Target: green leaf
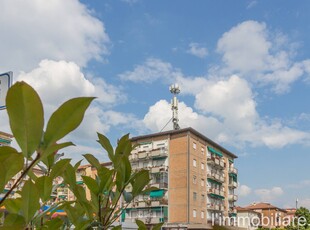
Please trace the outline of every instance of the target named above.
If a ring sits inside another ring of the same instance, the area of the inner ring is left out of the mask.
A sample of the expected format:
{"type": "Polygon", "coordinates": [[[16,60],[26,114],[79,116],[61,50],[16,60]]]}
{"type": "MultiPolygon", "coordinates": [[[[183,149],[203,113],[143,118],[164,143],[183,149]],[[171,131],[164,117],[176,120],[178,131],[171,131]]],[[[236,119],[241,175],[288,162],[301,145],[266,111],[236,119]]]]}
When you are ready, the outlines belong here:
{"type": "Polygon", "coordinates": [[[39,192],[40,198],[41,198],[43,202],[45,202],[49,200],[52,192],[53,184],[53,178],[51,177],[45,176],[41,176],[36,179],[35,184],[39,192]]]}
{"type": "Polygon", "coordinates": [[[81,159],[80,161],[79,161],[73,166],[75,171],[77,171],[82,161],[81,159]]]}
{"type": "Polygon", "coordinates": [[[78,127],[82,121],[86,110],[94,98],[95,97],[81,97],[77,98],[71,99],[67,101],[58,108],[52,115],[48,122],[46,130],[44,137],[44,142],[47,147],[55,143],[59,140],[78,127]]]}
{"type": "Polygon", "coordinates": [[[62,175],[62,174],[66,169],[70,163],[71,159],[63,159],[59,160],[53,167],[52,165],[52,170],[50,174],[51,179],[52,178],[55,178],[61,175],[62,175]]]}
{"type": "Polygon", "coordinates": [[[67,214],[67,216],[70,221],[74,225],[76,229],[87,229],[87,227],[91,224],[91,220],[86,219],[86,220],[82,217],[86,214],[85,213],[84,207],[79,204],[79,202],[77,202],[73,208],[71,205],[68,205],[64,206],[64,209],[67,214]]]}
{"type": "Polygon", "coordinates": [[[99,187],[95,179],[92,178],[88,176],[82,176],[84,182],[90,191],[92,192],[96,195],[100,194],[99,193],[99,187]]]}
{"type": "Polygon", "coordinates": [[[21,198],[18,198],[14,199],[6,199],[4,203],[4,205],[8,211],[8,212],[18,214],[21,208],[22,201],[21,198]]]}
{"type": "Polygon", "coordinates": [[[51,168],[53,164],[54,164],[56,160],[55,159],[56,155],[55,155],[59,150],[69,146],[76,146],[71,142],[64,142],[66,143],[54,144],[50,145],[48,148],[43,150],[43,156],[42,162],[49,168],[51,168]]]}
{"type": "Polygon", "coordinates": [[[98,159],[96,158],[91,154],[85,154],[83,155],[90,164],[97,169],[97,170],[101,168],[101,165],[98,159]]]}
{"type": "Polygon", "coordinates": [[[6,230],[15,229],[25,229],[23,228],[27,225],[26,224],[24,217],[20,215],[16,214],[8,214],[5,219],[3,227],[0,227],[0,229],[8,229],[6,230]]]}
{"type": "Polygon", "coordinates": [[[133,199],[132,193],[131,192],[123,191],[123,196],[126,203],[128,203],[132,201],[133,199]]]}
{"type": "Polygon", "coordinates": [[[138,230],[147,230],[147,228],[145,224],[140,220],[137,219],[135,220],[137,225],[138,225],[138,230]]]}
{"type": "Polygon", "coordinates": [[[54,219],[47,221],[44,226],[45,229],[61,229],[61,228],[63,225],[63,220],[59,218],[54,218],[54,219]]]}
{"type": "Polygon", "coordinates": [[[155,225],[152,229],[153,230],[160,230],[164,223],[159,223],[155,225]]]}
{"type": "Polygon", "coordinates": [[[98,178],[100,181],[99,191],[102,193],[106,191],[110,191],[112,188],[113,178],[114,170],[110,170],[104,167],[102,167],[100,171],[98,173],[98,178]]]}
{"type": "Polygon", "coordinates": [[[149,171],[143,169],[134,174],[134,175],[131,179],[131,183],[133,188],[132,189],[132,193],[134,197],[140,194],[144,188],[149,182],[150,180],[149,175],[149,171]]]}
{"type": "Polygon", "coordinates": [[[23,169],[24,160],[23,155],[17,152],[17,150],[11,147],[5,146],[1,146],[0,149],[0,191],[4,191],[3,190],[8,181],[15,175],[23,169]]]}
{"type": "Polygon", "coordinates": [[[29,158],[38,147],[41,141],[43,132],[44,121],[43,106],[41,101],[38,95],[34,89],[25,82],[17,82],[10,88],[7,94],[6,101],[7,111],[9,116],[10,122],[10,126],[14,136],[22,151],[25,157],[29,158]]]}
{"type": "Polygon", "coordinates": [[[21,192],[22,203],[21,206],[21,211],[25,219],[26,223],[29,223],[34,216],[37,211],[39,210],[40,206],[39,201],[40,197],[39,196],[39,192],[36,187],[34,183],[30,180],[27,180],[24,185],[21,192]]]}
{"type": "Polygon", "coordinates": [[[98,133],[97,134],[99,139],[98,141],[101,145],[107,152],[110,160],[113,162],[114,158],[114,150],[108,138],[102,134],[98,133]]]}
{"type": "Polygon", "coordinates": [[[63,175],[64,181],[68,184],[70,185],[71,189],[74,189],[76,186],[76,176],[73,166],[70,164],[68,164],[66,170],[64,170],[63,175]]]}

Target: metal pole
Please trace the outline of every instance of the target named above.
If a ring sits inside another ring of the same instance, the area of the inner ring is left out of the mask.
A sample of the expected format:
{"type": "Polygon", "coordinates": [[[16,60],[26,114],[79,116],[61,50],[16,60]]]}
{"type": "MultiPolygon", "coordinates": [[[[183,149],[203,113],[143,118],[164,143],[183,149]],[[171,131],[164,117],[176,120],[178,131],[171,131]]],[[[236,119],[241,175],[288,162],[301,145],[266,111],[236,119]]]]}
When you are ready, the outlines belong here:
{"type": "MultiPolygon", "coordinates": [[[[296,211],[297,213],[298,205],[298,197],[296,200],[296,211]]],[[[297,220],[297,230],[299,230],[299,217],[297,220]]]]}
{"type": "Polygon", "coordinates": [[[271,219],[270,206],[269,209],[269,230],[271,229],[271,219]]]}

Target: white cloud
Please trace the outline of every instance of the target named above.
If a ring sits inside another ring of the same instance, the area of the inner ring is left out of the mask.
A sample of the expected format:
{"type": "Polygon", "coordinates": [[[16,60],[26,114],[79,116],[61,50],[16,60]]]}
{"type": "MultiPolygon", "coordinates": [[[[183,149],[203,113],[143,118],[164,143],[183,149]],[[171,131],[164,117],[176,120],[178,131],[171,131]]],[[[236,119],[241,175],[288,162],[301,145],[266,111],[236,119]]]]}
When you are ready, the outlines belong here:
{"type": "Polygon", "coordinates": [[[197,43],[190,43],[189,45],[189,49],[187,50],[187,54],[188,53],[200,58],[205,58],[208,54],[208,52],[207,48],[204,47],[197,43]]]}
{"type": "MultiPolygon", "coordinates": [[[[173,67],[170,63],[157,59],[147,59],[144,65],[140,65],[130,72],[127,72],[120,76],[124,79],[135,81],[150,82],[157,80],[162,80],[168,82],[177,82],[181,87],[181,94],[195,96],[194,107],[197,111],[181,102],[179,105],[179,117],[181,127],[193,127],[217,141],[231,144],[241,146],[248,143],[254,146],[259,145],[264,145],[273,148],[281,148],[290,144],[302,144],[310,142],[310,133],[288,127],[278,120],[272,120],[260,117],[256,107],[256,101],[251,86],[247,80],[235,75],[223,79],[200,77],[185,77],[181,71],[173,67]]],[[[160,131],[165,125],[171,117],[171,110],[168,102],[161,100],[150,107],[143,120],[147,128],[153,131],[160,131]]]]}
{"type": "MultiPolygon", "coordinates": [[[[79,66],[72,62],[60,61],[42,60],[38,67],[27,73],[23,72],[15,79],[19,81],[23,80],[32,86],[38,93],[43,101],[45,112],[45,120],[46,122],[54,110],[58,107],[65,101],[73,97],[90,96],[98,97],[86,112],[84,119],[80,127],[65,139],[73,142],[79,146],[68,150],[69,154],[71,150],[77,152],[92,148],[98,153],[97,149],[89,146],[95,145],[97,137],[96,132],[107,133],[111,127],[126,123],[138,126],[138,120],[131,114],[126,115],[109,109],[111,104],[115,105],[125,100],[122,90],[114,86],[107,83],[101,78],[94,77],[87,79],[80,69],[79,66]]],[[[0,115],[0,120],[1,130],[9,132],[7,115],[4,110],[0,115]]],[[[76,160],[82,157],[78,153],[75,155],[71,154],[76,160]]]]}
{"type": "Polygon", "coordinates": [[[177,69],[173,68],[171,64],[163,61],[159,59],[152,58],[148,58],[145,62],[144,64],[136,66],[133,71],[127,71],[119,75],[119,77],[123,80],[131,81],[136,82],[140,82],[151,83],[159,79],[162,79],[169,82],[173,81],[177,76],[181,75],[181,72],[177,69]]]}
{"type": "Polygon", "coordinates": [[[0,2],[1,13],[0,16],[0,26],[6,35],[1,37],[0,49],[3,55],[0,56],[1,67],[0,71],[5,71],[12,70],[16,72],[21,70],[25,71],[29,71],[35,67],[42,59],[47,59],[73,61],[80,66],[85,66],[89,60],[94,59],[100,60],[102,56],[109,53],[108,48],[109,39],[102,22],[93,16],[91,11],[84,5],[77,0],[68,0],[64,1],[60,0],[40,1],[4,0],[0,2]]]}
{"type": "Polygon", "coordinates": [[[96,100],[103,104],[109,104],[124,100],[124,96],[122,96],[121,90],[113,86],[106,83],[103,78],[98,78],[86,79],[79,66],[73,62],[44,60],[40,62],[38,67],[27,73],[23,72],[15,79],[19,81],[24,80],[37,90],[45,104],[50,105],[60,104],[60,103],[73,97],[84,96],[94,96],[99,98],[96,100]]]}
{"type": "Polygon", "coordinates": [[[266,24],[253,21],[247,21],[242,23],[241,23],[234,27],[229,31],[223,34],[223,36],[219,39],[217,47],[217,51],[223,55],[223,62],[233,71],[239,71],[246,72],[256,70],[263,70],[267,68],[268,63],[266,63],[266,59],[269,55],[269,50],[272,44],[268,41],[267,37],[266,24]]]}
{"type": "Polygon", "coordinates": [[[238,196],[243,197],[248,196],[250,193],[251,195],[252,189],[246,185],[240,185],[237,190],[238,196]]]}
{"type": "Polygon", "coordinates": [[[291,184],[289,184],[287,186],[288,188],[299,189],[303,189],[307,187],[310,187],[310,180],[303,180],[297,183],[291,184]]]}
{"type": "Polygon", "coordinates": [[[273,33],[267,29],[266,24],[255,21],[245,21],[232,28],[219,39],[217,46],[217,50],[222,56],[224,67],[220,71],[229,75],[233,73],[237,73],[241,76],[249,79],[264,86],[270,84],[275,93],[280,94],[288,92],[291,84],[302,77],[307,73],[309,73],[309,59],[298,62],[293,61],[296,50],[296,43],[290,43],[288,39],[285,35],[278,33],[273,33]]]}
{"type": "MultiPolygon", "coordinates": [[[[179,102],[179,118],[180,122],[179,123],[181,128],[192,127],[198,130],[206,130],[210,137],[216,137],[219,133],[220,129],[222,128],[220,123],[215,119],[211,117],[207,117],[194,112],[192,108],[188,107],[184,102],[179,102]]],[[[167,123],[172,117],[172,113],[170,103],[165,100],[160,100],[152,106],[149,109],[148,113],[144,117],[143,121],[146,127],[152,131],[157,132],[162,130],[167,123]]],[[[172,130],[172,123],[170,122],[168,126],[163,130],[172,130]]]]}
{"type": "Polygon", "coordinates": [[[204,112],[212,114],[216,116],[224,119],[225,126],[229,127],[233,130],[238,130],[238,132],[253,132],[255,122],[258,116],[256,110],[256,106],[251,89],[246,81],[242,79],[237,76],[231,76],[228,80],[224,80],[216,82],[210,82],[202,87],[200,91],[196,91],[195,98],[195,107],[204,112]]]}
{"type": "Polygon", "coordinates": [[[249,9],[250,9],[257,5],[258,2],[255,0],[253,0],[249,2],[246,8],[249,9]]]}
{"type": "Polygon", "coordinates": [[[259,196],[262,202],[263,201],[273,201],[277,199],[285,193],[281,187],[274,187],[270,189],[257,189],[255,190],[255,194],[259,196]]]}

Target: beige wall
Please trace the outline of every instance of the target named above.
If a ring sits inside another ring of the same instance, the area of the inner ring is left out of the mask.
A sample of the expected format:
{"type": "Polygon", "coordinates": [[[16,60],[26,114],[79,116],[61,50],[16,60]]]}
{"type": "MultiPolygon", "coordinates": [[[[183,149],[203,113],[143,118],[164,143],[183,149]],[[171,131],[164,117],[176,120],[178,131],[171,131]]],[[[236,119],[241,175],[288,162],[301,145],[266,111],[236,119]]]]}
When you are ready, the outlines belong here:
{"type": "Polygon", "coordinates": [[[187,184],[188,171],[187,170],[187,146],[188,139],[186,133],[182,133],[184,134],[171,136],[170,138],[169,149],[169,199],[168,218],[170,223],[179,222],[187,222],[187,201],[188,197],[187,184]]]}

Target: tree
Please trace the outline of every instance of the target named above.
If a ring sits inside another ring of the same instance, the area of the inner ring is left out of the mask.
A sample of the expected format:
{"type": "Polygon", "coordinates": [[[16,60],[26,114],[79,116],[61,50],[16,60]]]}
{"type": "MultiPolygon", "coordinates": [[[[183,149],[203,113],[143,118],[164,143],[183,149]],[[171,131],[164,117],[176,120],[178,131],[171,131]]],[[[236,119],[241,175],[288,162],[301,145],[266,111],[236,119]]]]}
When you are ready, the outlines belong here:
{"type": "Polygon", "coordinates": [[[307,208],[303,207],[300,207],[300,208],[296,210],[294,221],[288,226],[287,225],[286,229],[291,230],[297,230],[297,229],[301,230],[310,229],[310,212],[307,208]],[[300,223],[298,227],[298,219],[300,223]]]}
{"type": "MultiPolygon", "coordinates": [[[[86,110],[94,98],[90,97],[74,98],[65,102],[53,113],[44,131],[44,115],[43,106],[39,96],[33,88],[24,82],[18,82],[9,89],[6,99],[6,105],[12,132],[22,152],[11,147],[5,146],[0,146],[0,191],[3,191],[4,187],[19,171],[21,174],[0,202],[0,208],[3,204],[8,212],[8,214],[0,225],[0,229],[65,229],[73,225],[78,229],[113,229],[121,229],[121,225],[116,227],[115,222],[125,209],[120,201],[121,196],[128,203],[140,194],[150,191],[153,188],[147,188],[150,179],[148,170],[133,171],[129,161],[129,156],[133,147],[128,134],[122,137],[114,150],[108,138],[98,132],[98,141],[108,154],[112,164],[112,168],[107,168],[101,165],[98,160],[92,154],[84,154],[85,159],[98,171],[95,179],[88,176],[83,176],[83,180],[91,194],[91,199],[87,200],[85,190],[76,183],[76,171],[81,161],[74,165],[71,164],[71,159],[59,159],[59,155],[55,153],[61,149],[75,144],[71,142],[58,143],[61,139],[77,128],[82,121],[86,110]],[[42,207],[51,202],[51,194],[58,187],[53,182],[56,177],[62,177],[64,182],[77,198],[73,201],[65,201],[56,203],[44,211],[42,207]],[[66,220],[58,217],[52,219],[51,215],[59,208],[66,210],[67,216],[66,220]],[[38,165],[44,172],[43,176],[37,177],[31,170],[38,165]],[[8,197],[16,190],[20,198],[12,198],[8,197]],[[129,186],[133,187],[130,192],[125,189],[129,186]]],[[[136,221],[140,229],[147,229],[142,221],[136,221]]],[[[160,229],[161,223],[153,229],[160,229]]]]}

